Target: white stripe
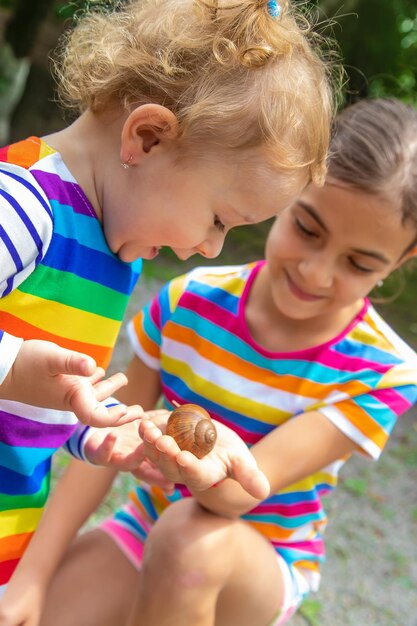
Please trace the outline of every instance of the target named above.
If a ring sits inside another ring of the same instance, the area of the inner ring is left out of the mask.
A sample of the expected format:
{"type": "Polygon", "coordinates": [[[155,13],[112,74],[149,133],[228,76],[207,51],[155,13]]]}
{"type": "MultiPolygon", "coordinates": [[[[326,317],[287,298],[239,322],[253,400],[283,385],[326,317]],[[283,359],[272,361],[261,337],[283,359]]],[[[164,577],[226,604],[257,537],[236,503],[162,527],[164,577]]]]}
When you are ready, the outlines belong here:
{"type": "Polygon", "coordinates": [[[4,411],[35,422],[47,424],[70,425],[76,424],[78,421],[74,413],[67,411],[61,411],[38,407],[15,401],[4,400],[0,399],[0,410],[4,411]]]}
{"type": "Polygon", "coordinates": [[[78,184],[76,180],[66,166],[62,159],[60,153],[56,152],[44,157],[39,161],[33,165],[30,169],[36,170],[48,173],[57,174],[63,181],[78,184]]]}
{"type": "Polygon", "coordinates": [[[368,311],[369,315],[377,325],[380,331],[392,344],[398,352],[399,355],[405,360],[411,361],[414,366],[417,367],[417,354],[384,320],[371,306],[368,311]]]}
{"type": "Polygon", "coordinates": [[[4,333],[0,342],[0,384],[2,384],[14,362],[22,344],[23,340],[7,333],[4,333]]]}
{"type": "MultiPolygon", "coordinates": [[[[1,224],[16,249],[24,268],[21,272],[17,274],[15,264],[5,244],[1,240],[0,253],[0,294],[6,289],[8,279],[15,276],[13,288],[22,283],[35,267],[34,263],[38,255],[38,249],[32,237],[16,211],[6,198],[0,195],[1,224]]],[[[53,230],[51,219],[45,208],[32,192],[21,183],[6,175],[0,173],[0,185],[2,189],[12,196],[22,209],[38,234],[42,244],[42,251],[43,257],[49,247],[53,230]]],[[[14,173],[31,184],[44,199],[48,207],[52,210],[48,201],[42,189],[30,173],[22,168],[8,164],[1,164],[0,168],[14,173]]]]}
{"type": "MultiPolygon", "coordinates": [[[[266,409],[270,408],[275,411],[278,406],[279,410],[291,414],[306,410],[311,405],[317,403],[317,398],[304,397],[281,389],[277,389],[261,383],[253,381],[230,370],[203,357],[195,350],[189,346],[171,339],[163,338],[163,354],[178,361],[183,361],[197,375],[222,389],[226,389],[240,398],[260,398],[259,404],[265,405],[266,409]]],[[[271,377],[276,376],[271,370],[271,377]]]]}
{"type": "Polygon", "coordinates": [[[377,460],[381,453],[381,450],[372,440],[367,437],[360,431],[346,418],[344,414],[335,407],[324,407],[319,409],[319,412],[325,416],[348,437],[361,447],[372,459],[377,460]]]}

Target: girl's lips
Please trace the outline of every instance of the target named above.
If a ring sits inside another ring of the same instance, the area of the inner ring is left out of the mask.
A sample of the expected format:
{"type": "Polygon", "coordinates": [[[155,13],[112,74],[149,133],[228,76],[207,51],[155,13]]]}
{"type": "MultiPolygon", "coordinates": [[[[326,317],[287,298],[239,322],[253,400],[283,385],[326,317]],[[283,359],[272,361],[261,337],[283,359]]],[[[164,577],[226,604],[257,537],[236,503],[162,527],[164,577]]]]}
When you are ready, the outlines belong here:
{"type": "Polygon", "coordinates": [[[296,285],[286,271],[285,273],[289,289],[294,296],[299,299],[306,302],[315,302],[324,298],[324,296],[315,295],[310,293],[306,292],[296,285]]]}

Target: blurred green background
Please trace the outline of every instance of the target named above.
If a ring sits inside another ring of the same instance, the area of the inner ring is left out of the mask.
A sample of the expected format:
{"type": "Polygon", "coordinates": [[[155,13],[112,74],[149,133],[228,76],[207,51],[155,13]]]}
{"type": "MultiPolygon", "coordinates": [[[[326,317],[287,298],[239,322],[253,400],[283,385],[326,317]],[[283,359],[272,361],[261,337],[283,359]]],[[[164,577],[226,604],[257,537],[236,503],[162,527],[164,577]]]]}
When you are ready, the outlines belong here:
{"type": "MultiPolygon", "coordinates": [[[[364,97],[394,96],[417,106],[417,0],[300,0],[299,6],[313,17],[319,30],[336,41],[347,74],[340,107],[364,97]]],[[[0,0],[0,145],[31,135],[43,135],[58,129],[69,121],[54,100],[54,85],[50,70],[49,56],[61,33],[70,26],[74,17],[90,6],[111,6],[115,0],[0,0]]],[[[417,268],[409,266],[406,271],[399,272],[391,278],[377,294],[378,308],[408,342],[417,347],[417,268]]],[[[216,262],[220,264],[240,262],[262,257],[264,238],[270,224],[266,223],[255,227],[235,229],[229,236],[223,252],[216,262]]],[[[184,270],[184,263],[179,264],[170,252],[165,250],[156,263],[145,264],[145,276],[166,279],[184,270]]],[[[188,266],[205,261],[193,258],[188,262],[188,266]]]]}

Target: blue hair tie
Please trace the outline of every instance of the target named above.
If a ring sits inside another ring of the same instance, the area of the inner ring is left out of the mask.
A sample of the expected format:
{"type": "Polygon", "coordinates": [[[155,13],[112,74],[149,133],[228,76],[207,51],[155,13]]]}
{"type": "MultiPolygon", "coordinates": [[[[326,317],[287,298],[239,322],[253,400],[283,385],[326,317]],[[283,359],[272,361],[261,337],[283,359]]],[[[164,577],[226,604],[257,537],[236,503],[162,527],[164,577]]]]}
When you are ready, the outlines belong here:
{"type": "Polygon", "coordinates": [[[280,16],[281,12],[281,8],[276,0],[269,0],[267,6],[269,14],[274,18],[278,18],[280,16]]]}

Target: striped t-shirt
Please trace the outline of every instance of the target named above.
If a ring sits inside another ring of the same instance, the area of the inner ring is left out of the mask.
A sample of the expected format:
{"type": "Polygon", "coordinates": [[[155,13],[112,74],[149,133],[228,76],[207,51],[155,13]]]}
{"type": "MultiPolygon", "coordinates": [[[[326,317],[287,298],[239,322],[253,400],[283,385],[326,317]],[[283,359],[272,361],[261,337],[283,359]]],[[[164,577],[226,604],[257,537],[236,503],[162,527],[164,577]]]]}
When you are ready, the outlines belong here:
{"type": "MultiPolygon", "coordinates": [[[[0,150],[0,384],[8,373],[23,339],[42,339],[88,354],[101,366],[107,367],[119,331],[129,297],[140,273],[141,261],[129,265],[121,261],[109,249],[100,223],[89,201],[63,162],[59,154],[38,138],[31,138],[0,150]]],[[[17,402],[0,400],[0,595],[38,524],[49,490],[51,458],[56,449],[65,444],[74,455],[83,458],[82,449],[86,427],[79,425],[73,413],[38,408],[17,402]]]]}
{"type": "MultiPolygon", "coordinates": [[[[145,309],[134,318],[128,329],[135,354],[152,369],[159,370],[165,404],[172,409],[172,401],[194,403],[204,406],[214,418],[232,428],[250,446],[291,418],[304,412],[318,410],[355,442],[364,455],[377,460],[398,418],[417,401],[417,356],[382,319],[368,302],[344,332],[325,344],[302,351],[281,353],[270,352],[255,342],[245,322],[245,304],[254,279],[264,261],[241,266],[197,269],[168,283],[145,309]]],[[[318,587],[320,563],[324,560],[323,534],[327,520],[321,497],[335,489],[339,470],[347,458],[343,458],[265,500],[242,517],[270,541],[287,562],[303,569],[313,590],[318,587]]],[[[146,538],[150,526],[169,503],[190,494],[182,485],[170,497],[157,488],[140,486],[131,495],[129,503],[116,513],[112,523],[118,525],[121,534],[131,533],[142,541],[146,538]]]]}

